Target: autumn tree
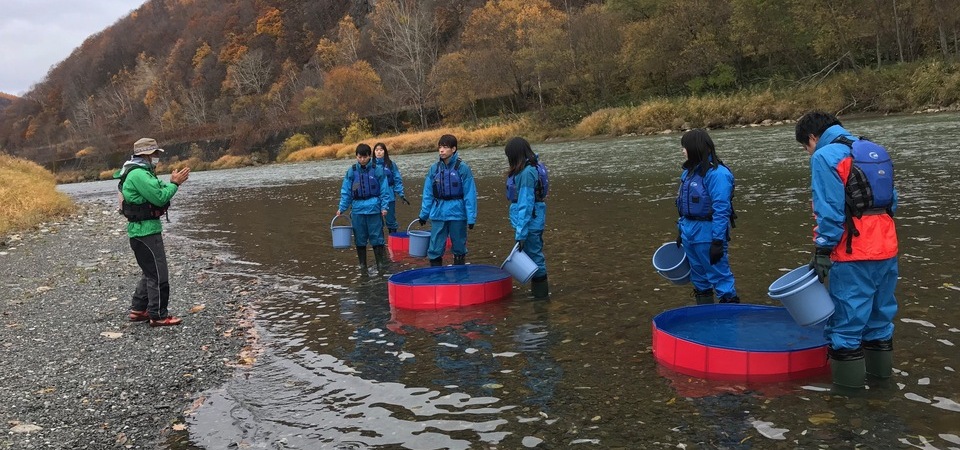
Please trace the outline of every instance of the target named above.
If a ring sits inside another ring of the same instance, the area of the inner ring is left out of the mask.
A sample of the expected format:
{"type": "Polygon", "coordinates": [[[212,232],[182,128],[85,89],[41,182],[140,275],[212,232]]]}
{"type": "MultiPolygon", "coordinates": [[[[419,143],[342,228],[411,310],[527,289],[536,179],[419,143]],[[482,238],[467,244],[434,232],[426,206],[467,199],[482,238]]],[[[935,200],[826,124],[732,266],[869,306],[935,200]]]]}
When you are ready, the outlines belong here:
{"type": "Polygon", "coordinates": [[[384,0],[377,3],[372,14],[374,38],[379,50],[383,64],[387,69],[392,92],[401,102],[412,106],[419,116],[421,127],[427,127],[426,107],[430,94],[428,76],[438,57],[437,31],[426,2],[421,2],[414,0],[384,0]]]}
{"type": "Polygon", "coordinates": [[[430,75],[430,83],[436,91],[436,100],[443,118],[452,121],[460,121],[470,118],[477,119],[475,105],[478,95],[475,86],[481,85],[475,74],[469,67],[466,56],[460,51],[443,55],[435,65],[430,75]]]}
{"type": "Polygon", "coordinates": [[[266,58],[261,50],[257,49],[246,53],[238,59],[236,63],[230,65],[227,70],[227,78],[225,82],[234,92],[237,95],[261,95],[268,84],[270,80],[272,69],[272,63],[266,58]]]}
{"type": "Polygon", "coordinates": [[[377,113],[384,94],[381,80],[370,64],[361,60],[347,66],[338,66],[329,71],[321,89],[307,88],[306,97],[300,108],[302,113],[315,121],[328,120],[342,120],[352,114],[362,117],[377,113]]]}
{"type": "Polygon", "coordinates": [[[477,88],[483,96],[496,96],[511,92],[519,97],[524,97],[529,93],[541,94],[545,78],[557,72],[549,72],[556,69],[564,60],[569,61],[569,57],[561,54],[566,42],[562,32],[566,22],[564,13],[555,9],[546,0],[491,0],[470,15],[462,36],[463,48],[466,57],[480,65],[488,68],[481,78],[483,84],[477,88]]]}

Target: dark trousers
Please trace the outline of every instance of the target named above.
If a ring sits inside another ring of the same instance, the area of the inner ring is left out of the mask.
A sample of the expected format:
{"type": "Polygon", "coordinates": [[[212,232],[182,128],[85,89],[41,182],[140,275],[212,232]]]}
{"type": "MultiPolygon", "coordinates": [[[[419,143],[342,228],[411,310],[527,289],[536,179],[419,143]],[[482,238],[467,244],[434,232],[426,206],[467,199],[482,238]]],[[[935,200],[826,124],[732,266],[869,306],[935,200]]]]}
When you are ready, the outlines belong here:
{"type": "Polygon", "coordinates": [[[162,235],[158,233],[150,236],[130,238],[130,245],[143,274],[133,295],[131,306],[131,311],[147,311],[152,320],[159,320],[168,316],[169,287],[169,280],[167,263],[162,235]]]}

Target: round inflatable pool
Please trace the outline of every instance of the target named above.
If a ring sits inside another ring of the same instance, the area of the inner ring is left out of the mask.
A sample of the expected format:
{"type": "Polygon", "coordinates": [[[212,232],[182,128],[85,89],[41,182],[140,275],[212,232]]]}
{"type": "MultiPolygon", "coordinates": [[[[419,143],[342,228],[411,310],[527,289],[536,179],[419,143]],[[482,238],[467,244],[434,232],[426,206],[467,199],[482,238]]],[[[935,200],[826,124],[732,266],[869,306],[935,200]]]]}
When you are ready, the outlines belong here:
{"type": "Polygon", "coordinates": [[[659,363],[677,372],[705,379],[759,381],[782,381],[808,377],[828,372],[827,348],[822,326],[804,327],[797,325],[785,308],[756,305],[732,304],[714,304],[682,307],[664,312],[653,318],[653,355],[659,363]]]}
{"type": "Polygon", "coordinates": [[[388,295],[390,304],[396,308],[411,309],[432,309],[469,306],[495,301],[511,295],[512,289],[511,274],[495,266],[473,264],[412,269],[392,275],[388,280],[388,295]]]}

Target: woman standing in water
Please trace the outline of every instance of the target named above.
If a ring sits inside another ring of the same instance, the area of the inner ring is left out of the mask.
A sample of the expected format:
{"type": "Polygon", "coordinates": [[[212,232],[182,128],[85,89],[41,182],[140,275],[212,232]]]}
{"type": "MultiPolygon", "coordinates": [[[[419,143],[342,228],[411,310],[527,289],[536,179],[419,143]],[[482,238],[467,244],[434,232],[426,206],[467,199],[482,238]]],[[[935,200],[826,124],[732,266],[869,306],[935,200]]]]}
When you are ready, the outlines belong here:
{"type": "Polygon", "coordinates": [[[735,287],[735,281],[729,265],[727,252],[730,228],[734,227],[736,215],[733,210],[732,203],[735,183],[733,174],[716,155],[714,143],[707,132],[702,129],[694,129],[685,133],[680,140],[685,159],[676,202],[679,214],[677,246],[682,244],[691,268],[690,275],[697,304],[713,304],[714,290],[721,303],[740,303],[735,287]]]}
{"type": "Polygon", "coordinates": [[[389,153],[384,143],[376,143],[374,147],[374,155],[376,165],[382,168],[384,174],[392,191],[391,200],[388,205],[387,213],[385,217],[385,223],[389,233],[396,233],[399,226],[396,217],[396,205],[395,196],[398,196],[402,201],[408,205],[410,204],[405,197],[402,178],[398,168],[390,158],[389,153]]]}
{"type": "Polygon", "coordinates": [[[510,222],[515,231],[515,240],[519,249],[526,253],[538,267],[532,279],[532,293],[535,298],[546,298],[549,292],[543,247],[543,233],[545,226],[546,203],[544,202],[547,192],[546,170],[539,163],[528,142],[520,137],[513,137],[504,147],[509,166],[506,183],[506,197],[510,201],[509,212],[510,222]]]}

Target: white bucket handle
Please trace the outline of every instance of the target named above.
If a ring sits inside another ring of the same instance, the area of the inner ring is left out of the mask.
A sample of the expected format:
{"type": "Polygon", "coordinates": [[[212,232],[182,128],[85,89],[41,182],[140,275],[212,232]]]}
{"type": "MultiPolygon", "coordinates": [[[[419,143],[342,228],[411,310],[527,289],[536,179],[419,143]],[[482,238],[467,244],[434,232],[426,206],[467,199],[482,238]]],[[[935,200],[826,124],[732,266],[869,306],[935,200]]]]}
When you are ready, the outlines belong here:
{"type": "Polygon", "coordinates": [[[515,244],[505,260],[501,265],[500,268],[503,270],[507,262],[511,260],[513,255],[517,252],[518,252],[519,243],[515,243],[515,244]]]}
{"type": "Polygon", "coordinates": [[[331,231],[334,227],[334,222],[339,218],[345,215],[342,214],[341,215],[333,216],[335,217],[331,220],[330,227],[331,231]]]}
{"type": "Polygon", "coordinates": [[[419,218],[418,218],[411,221],[406,230],[407,230],[408,236],[409,234],[410,229],[413,224],[418,222],[419,220],[419,218]]]}

